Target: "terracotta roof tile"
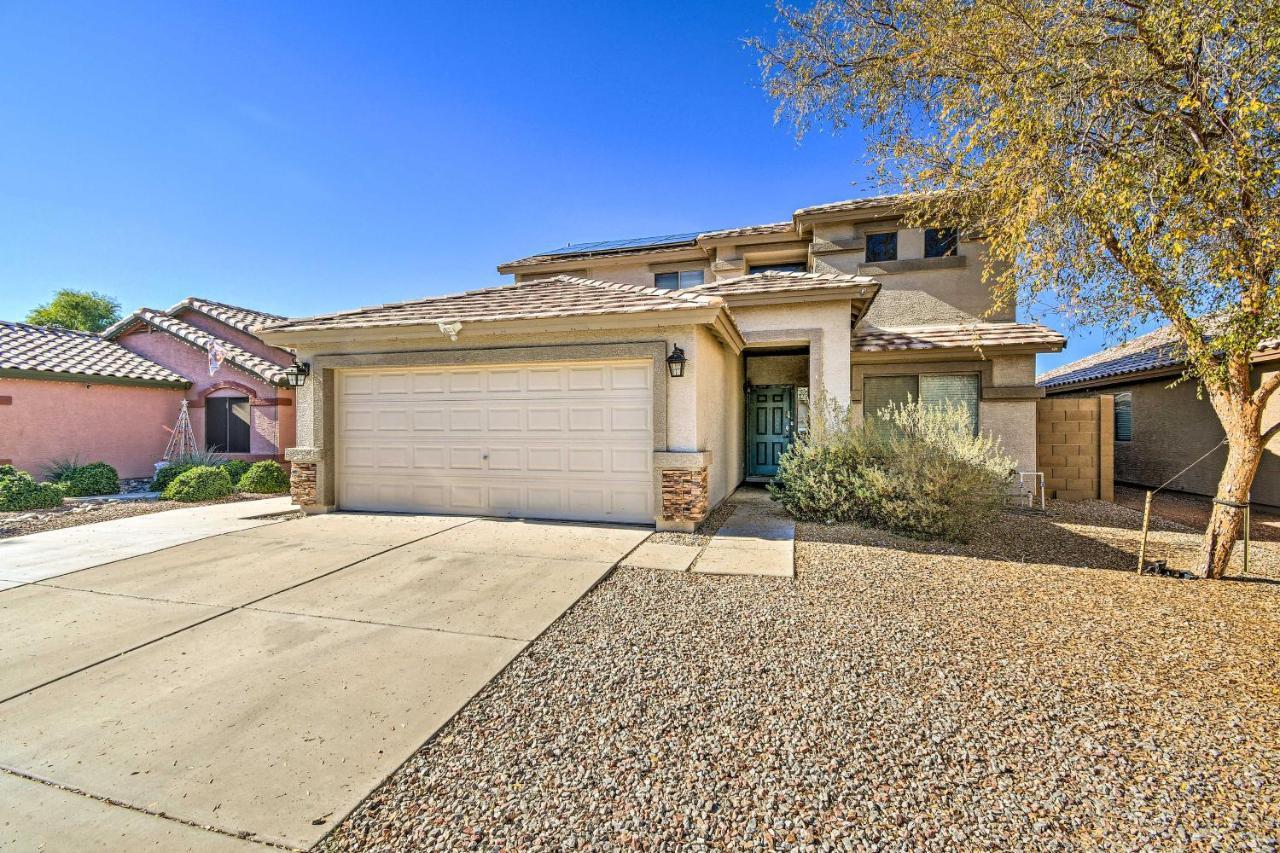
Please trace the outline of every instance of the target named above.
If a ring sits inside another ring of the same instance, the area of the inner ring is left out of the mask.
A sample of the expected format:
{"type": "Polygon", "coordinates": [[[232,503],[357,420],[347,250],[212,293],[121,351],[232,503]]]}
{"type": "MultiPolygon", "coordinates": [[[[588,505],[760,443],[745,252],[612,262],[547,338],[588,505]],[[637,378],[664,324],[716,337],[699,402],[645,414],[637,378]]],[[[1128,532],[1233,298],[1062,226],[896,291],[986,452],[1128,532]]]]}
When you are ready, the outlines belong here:
{"type": "Polygon", "coordinates": [[[1030,345],[1052,350],[1062,349],[1066,342],[1064,336],[1040,324],[1012,323],[972,323],[890,328],[869,327],[855,331],[852,342],[853,351],[875,352],[906,351],[971,347],[980,348],[1001,346],[1030,345]]]}
{"type": "Polygon", "coordinates": [[[195,310],[241,331],[252,334],[255,327],[288,319],[282,316],[196,297],[188,297],[170,308],[166,313],[173,316],[184,308],[195,310]]]}
{"type": "Polygon", "coordinates": [[[290,331],[418,325],[459,322],[468,323],[677,310],[718,306],[723,302],[714,296],[686,290],[667,290],[560,275],[543,279],[431,298],[374,306],[318,316],[293,318],[263,329],[290,331]]]}
{"type": "Polygon", "coordinates": [[[166,313],[144,308],[137,311],[104,333],[114,337],[136,323],[141,323],[168,333],[193,346],[206,352],[215,343],[220,344],[226,353],[226,360],[236,367],[273,384],[284,385],[286,381],[283,367],[196,327],[170,316],[166,313]]]}
{"type": "Polygon", "coordinates": [[[705,232],[698,234],[697,240],[731,237],[765,235],[779,233],[796,233],[794,223],[789,221],[775,223],[747,226],[705,232]]]}
{"type": "Polygon", "coordinates": [[[111,341],[87,332],[37,326],[0,320],[0,369],[58,373],[78,376],[110,378],[186,385],[188,381],[182,376],[111,341]]]}
{"type": "MultiPolygon", "coordinates": [[[[1180,354],[1176,335],[1171,326],[1165,326],[1126,342],[1045,372],[1037,378],[1037,385],[1048,388],[1056,388],[1152,371],[1169,371],[1181,369],[1184,362],[1180,354]]],[[[1262,341],[1257,352],[1280,351],[1280,337],[1262,341]]]]}

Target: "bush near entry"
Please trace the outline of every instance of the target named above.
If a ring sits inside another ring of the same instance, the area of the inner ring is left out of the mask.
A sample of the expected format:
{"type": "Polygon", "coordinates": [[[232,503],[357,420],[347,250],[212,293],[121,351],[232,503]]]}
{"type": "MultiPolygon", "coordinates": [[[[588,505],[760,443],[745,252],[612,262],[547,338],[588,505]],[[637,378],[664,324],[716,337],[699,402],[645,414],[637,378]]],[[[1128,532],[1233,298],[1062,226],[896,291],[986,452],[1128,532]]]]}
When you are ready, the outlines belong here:
{"type": "Polygon", "coordinates": [[[916,537],[966,542],[982,525],[993,522],[1008,501],[1015,462],[1001,451],[998,439],[973,433],[969,412],[961,405],[929,405],[916,401],[892,405],[856,424],[847,409],[833,403],[816,407],[810,434],[799,438],[781,459],[777,476],[769,488],[772,495],[795,517],[809,521],[858,523],[916,537]]]}
{"type": "Polygon", "coordinates": [[[251,468],[250,463],[243,460],[235,459],[222,461],[219,465],[226,470],[232,482],[233,487],[237,485],[242,477],[251,468]]]}
{"type": "Polygon", "coordinates": [[[104,462],[96,462],[76,467],[67,472],[58,481],[66,485],[66,495],[78,497],[117,494],[120,490],[118,474],[115,468],[104,462]]]}

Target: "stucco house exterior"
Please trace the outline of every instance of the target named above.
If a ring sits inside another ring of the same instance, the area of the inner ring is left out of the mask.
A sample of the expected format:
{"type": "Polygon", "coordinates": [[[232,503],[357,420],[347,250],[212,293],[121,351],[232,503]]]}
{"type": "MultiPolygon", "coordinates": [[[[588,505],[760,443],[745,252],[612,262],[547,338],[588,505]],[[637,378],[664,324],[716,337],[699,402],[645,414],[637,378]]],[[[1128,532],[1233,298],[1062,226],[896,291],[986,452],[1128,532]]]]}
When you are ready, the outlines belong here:
{"type": "Polygon", "coordinates": [[[500,265],[516,281],[501,287],[285,321],[257,329],[267,343],[293,349],[312,372],[298,396],[298,446],[290,451],[296,501],[313,512],[341,508],[652,523],[663,529],[690,529],[745,479],[769,479],[820,394],[868,413],[909,395],[968,404],[976,428],[995,432],[1023,470],[1034,471],[1036,455],[1035,353],[1062,349],[1063,336],[1038,324],[1019,323],[1011,309],[990,314],[991,296],[981,280],[983,243],[963,233],[902,227],[902,196],[882,196],[803,208],[785,222],[663,237],[571,245],[500,265]]]}
{"type": "Polygon", "coordinates": [[[78,457],[82,462],[104,461],[116,468],[122,479],[150,477],[168,442],[183,399],[187,400],[198,446],[246,460],[283,459],[284,449],[293,445],[294,425],[293,391],[287,387],[282,367],[292,363],[292,354],[265,344],[252,333],[253,326],[285,318],[192,296],[163,311],[141,308],[100,335],[0,321],[0,459],[38,476],[54,458],[78,457]],[[221,363],[210,374],[210,347],[223,352],[221,363]]]}
{"type": "MultiPolygon", "coordinates": [[[[1089,397],[1111,394],[1114,398],[1114,469],[1116,482],[1153,489],[1174,477],[1167,488],[1207,496],[1215,495],[1226,458],[1226,446],[1220,447],[1188,471],[1180,472],[1222,441],[1225,434],[1215,412],[1195,381],[1176,381],[1184,374],[1185,364],[1177,355],[1173,330],[1168,326],[1041,374],[1037,381],[1050,397],[1089,397]]],[[[1257,503],[1280,507],[1280,438],[1272,438],[1254,480],[1252,499],[1257,503]]],[[[1280,339],[1266,340],[1254,355],[1253,379],[1255,388],[1265,375],[1280,369],[1280,339]]],[[[1263,430],[1280,421],[1280,401],[1273,397],[1263,416],[1263,430]]]]}

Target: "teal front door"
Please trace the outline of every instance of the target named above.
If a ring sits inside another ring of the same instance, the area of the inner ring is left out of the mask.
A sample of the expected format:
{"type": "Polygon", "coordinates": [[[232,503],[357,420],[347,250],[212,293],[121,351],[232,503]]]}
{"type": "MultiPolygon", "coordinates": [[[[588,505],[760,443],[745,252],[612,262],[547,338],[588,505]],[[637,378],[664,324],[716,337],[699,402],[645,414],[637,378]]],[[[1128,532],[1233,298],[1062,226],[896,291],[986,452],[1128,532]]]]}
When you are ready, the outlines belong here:
{"type": "Polygon", "coordinates": [[[794,386],[773,385],[751,387],[748,405],[748,429],[747,444],[749,476],[771,477],[777,474],[779,460],[791,443],[793,430],[795,390],[794,386]]]}

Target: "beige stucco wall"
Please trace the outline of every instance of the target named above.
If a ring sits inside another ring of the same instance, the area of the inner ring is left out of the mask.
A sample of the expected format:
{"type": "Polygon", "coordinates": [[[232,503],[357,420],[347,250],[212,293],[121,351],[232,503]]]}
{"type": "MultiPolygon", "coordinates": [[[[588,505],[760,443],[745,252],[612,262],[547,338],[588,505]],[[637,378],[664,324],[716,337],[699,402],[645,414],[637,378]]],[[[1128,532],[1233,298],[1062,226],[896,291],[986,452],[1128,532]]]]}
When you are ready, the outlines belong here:
{"type": "Polygon", "coordinates": [[[811,394],[825,393],[829,398],[848,405],[850,384],[851,313],[852,309],[850,299],[762,306],[740,306],[733,309],[733,317],[749,346],[774,347],[790,344],[809,345],[810,383],[811,394]]]}
{"type": "MultiPolygon", "coordinates": [[[[700,328],[695,330],[695,346],[690,363],[692,370],[697,412],[696,423],[699,449],[711,451],[712,466],[709,472],[710,506],[716,505],[729,495],[742,479],[744,401],[742,397],[742,373],[741,358],[708,331],[700,328]]],[[[675,379],[670,385],[679,384],[675,379]]]]}

